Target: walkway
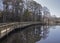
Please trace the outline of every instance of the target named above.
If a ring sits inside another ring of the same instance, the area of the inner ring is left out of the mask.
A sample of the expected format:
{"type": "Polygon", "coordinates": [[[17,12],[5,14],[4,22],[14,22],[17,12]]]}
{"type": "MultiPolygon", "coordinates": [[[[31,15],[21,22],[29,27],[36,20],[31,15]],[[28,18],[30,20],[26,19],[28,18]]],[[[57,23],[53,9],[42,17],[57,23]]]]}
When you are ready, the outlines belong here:
{"type": "Polygon", "coordinates": [[[13,30],[19,28],[28,26],[34,24],[40,24],[40,22],[15,22],[13,23],[1,23],[0,26],[0,39],[6,35],[13,30]]]}

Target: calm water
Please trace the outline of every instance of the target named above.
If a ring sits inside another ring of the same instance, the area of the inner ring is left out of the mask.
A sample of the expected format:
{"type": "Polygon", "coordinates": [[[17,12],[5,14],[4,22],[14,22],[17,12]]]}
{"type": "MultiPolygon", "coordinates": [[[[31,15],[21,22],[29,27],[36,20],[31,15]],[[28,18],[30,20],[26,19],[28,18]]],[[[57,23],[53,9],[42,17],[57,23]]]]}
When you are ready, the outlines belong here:
{"type": "Polygon", "coordinates": [[[44,26],[39,25],[35,26],[32,26],[25,29],[21,31],[16,32],[12,34],[7,37],[6,36],[6,40],[5,38],[1,43],[60,43],[60,26],[44,26]]]}

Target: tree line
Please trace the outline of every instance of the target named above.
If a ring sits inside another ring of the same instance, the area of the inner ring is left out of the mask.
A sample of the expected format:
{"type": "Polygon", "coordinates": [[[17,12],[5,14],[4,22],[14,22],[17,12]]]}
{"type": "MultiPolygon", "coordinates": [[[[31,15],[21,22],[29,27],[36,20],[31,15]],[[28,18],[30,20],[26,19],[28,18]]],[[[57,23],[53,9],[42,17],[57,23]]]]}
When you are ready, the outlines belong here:
{"type": "MultiPolygon", "coordinates": [[[[3,11],[0,11],[0,22],[29,22],[32,21],[35,22],[35,21],[39,21],[40,22],[42,21],[42,16],[43,16],[43,14],[48,14],[48,12],[50,13],[49,11],[46,11],[46,9],[43,10],[43,8],[42,5],[36,2],[33,0],[30,1],[29,0],[2,0],[3,3],[2,4],[3,4],[3,11]],[[44,13],[42,14],[42,13],[44,13]]],[[[47,8],[48,9],[48,8],[47,8]]]]}

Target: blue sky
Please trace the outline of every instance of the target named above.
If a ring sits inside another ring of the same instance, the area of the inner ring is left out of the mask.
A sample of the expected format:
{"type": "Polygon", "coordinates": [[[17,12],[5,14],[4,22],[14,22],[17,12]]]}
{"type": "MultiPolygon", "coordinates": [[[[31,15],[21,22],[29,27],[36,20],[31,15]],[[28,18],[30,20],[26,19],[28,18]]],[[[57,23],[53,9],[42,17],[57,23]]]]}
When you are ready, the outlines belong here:
{"type": "Polygon", "coordinates": [[[50,11],[51,15],[57,15],[55,16],[60,17],[60,0],[34,0],[39,3],[44,7],[45,5],[50,11]]]}

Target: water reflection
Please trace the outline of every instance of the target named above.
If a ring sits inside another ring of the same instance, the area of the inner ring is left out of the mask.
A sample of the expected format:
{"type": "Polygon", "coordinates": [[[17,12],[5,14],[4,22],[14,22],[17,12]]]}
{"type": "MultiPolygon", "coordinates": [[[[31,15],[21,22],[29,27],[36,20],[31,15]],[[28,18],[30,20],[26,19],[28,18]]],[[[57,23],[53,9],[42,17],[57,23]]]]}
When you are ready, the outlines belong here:
{"type": "Polygon", "coordinates": [[[42,39],[40,38],[46,39],[48,36],[50,26],[43,26],[39,25],[37,26],[32,26],[28,28],[25,29],[25,30],[17,32],[9,36],[2,42],[0,43],[34,43],[40,40],[42,39]]]}
{"type": "Polygon", "coordinates": [[[42,34],[43,34],[42,38],[44,39],[48,37],[49,30],[50,26],[41,26],[43,27],[42,30],[42,34]]]}

